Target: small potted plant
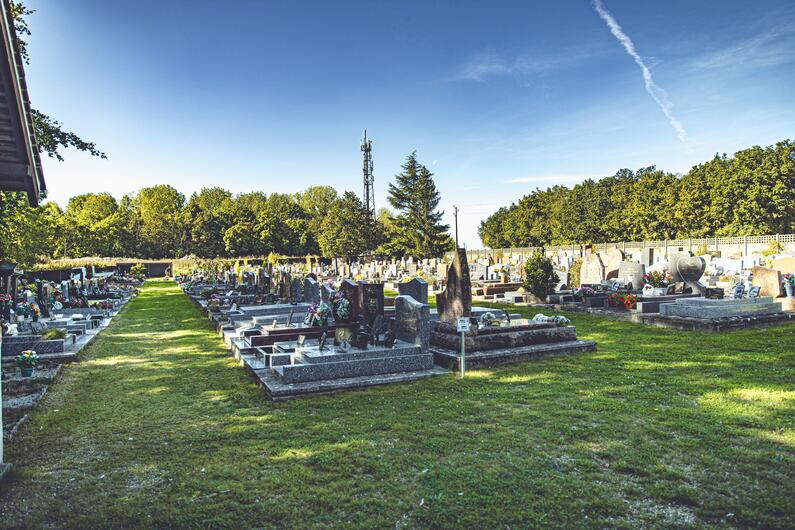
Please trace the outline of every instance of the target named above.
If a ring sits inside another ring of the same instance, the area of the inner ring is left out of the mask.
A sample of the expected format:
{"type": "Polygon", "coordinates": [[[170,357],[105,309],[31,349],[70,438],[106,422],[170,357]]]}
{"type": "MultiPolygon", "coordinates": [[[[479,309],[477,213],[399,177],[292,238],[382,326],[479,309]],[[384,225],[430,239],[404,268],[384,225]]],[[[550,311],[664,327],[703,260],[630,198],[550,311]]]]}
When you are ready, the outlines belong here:
{"type": "Polygon", "coordinates": [[[38,364],[39,360],[37,353],[32,350],[24,350],[14,359],[20,368],[23,377],[32,377],[35,366],[38,364]]]}
{"type": "Polygon", "coordinates": [[[783,276],[783,282],[787,298],[795,298],[795,274],[788,273],[783,276]]]}

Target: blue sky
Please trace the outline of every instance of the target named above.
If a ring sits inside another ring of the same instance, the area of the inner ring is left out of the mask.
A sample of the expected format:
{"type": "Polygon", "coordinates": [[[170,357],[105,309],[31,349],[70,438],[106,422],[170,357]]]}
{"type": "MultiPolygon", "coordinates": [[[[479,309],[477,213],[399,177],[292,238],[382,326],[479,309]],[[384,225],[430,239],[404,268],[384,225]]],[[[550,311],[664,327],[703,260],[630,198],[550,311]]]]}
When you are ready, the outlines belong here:
{"type": "Polygon", "coordinates": [[[26,69],[33,104],[108,152],[108,161],[66,151],[66,161],[44,160],[50,198],[62,204],[73,194],[106,190],[118,197],[146,185],[169,183],[187,195],[205,186],[222,186],[233,191],[294,192],[318,183],[362,193],[359,142],[364,127],[374,140],[375,193],[378,206],[386,205],[386,188],[411,150],[434,172],[450,222],[453,204],[460,207],[460,236],[467,247],[480,247],[476,226],[490,213],[536,188],[610,175],[620,168],[652,165],[680,173],[716,154],[795,137],[795,3],[788,1],[635,1],[461,2],[315,2],[215,1],[27,0],[37,12],[29,18],[31,63],[26,69]]]}

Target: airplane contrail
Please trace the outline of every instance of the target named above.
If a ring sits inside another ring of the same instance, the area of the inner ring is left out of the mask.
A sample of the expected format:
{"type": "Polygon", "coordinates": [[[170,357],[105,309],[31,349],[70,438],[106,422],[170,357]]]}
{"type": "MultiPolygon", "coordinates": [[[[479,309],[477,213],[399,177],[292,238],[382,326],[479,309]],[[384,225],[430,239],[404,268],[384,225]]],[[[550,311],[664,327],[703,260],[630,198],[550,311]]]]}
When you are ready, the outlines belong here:
{"type": "Polygon", "coordinates": [[[600,18],[604,20],[611,32],[637,64],[641,70],[645,85],[645,89],[658,105],[668,120],[671,126],[676,130],[678,139],[684,143],[686,136],[686,132],[682,124],[672,113],[673,106],[669,100],[665,91],[654,82],[650,71],[640,56],[637,52],[633,42],[623,31],[621,27],[613,16],[605,7],[601,0],[593,0],[593,6],[600,18]]]}

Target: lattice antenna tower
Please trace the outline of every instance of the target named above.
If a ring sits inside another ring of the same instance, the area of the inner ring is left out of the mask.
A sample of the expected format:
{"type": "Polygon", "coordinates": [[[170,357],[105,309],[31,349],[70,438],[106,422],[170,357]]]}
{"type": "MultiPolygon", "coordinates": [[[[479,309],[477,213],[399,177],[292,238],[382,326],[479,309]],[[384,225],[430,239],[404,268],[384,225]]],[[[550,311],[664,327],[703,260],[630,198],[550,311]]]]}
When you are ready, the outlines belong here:
{"type": "Polygon", "coordinates": [[[367,138],[367,133],[364,129],[364,136],[360,148],[363,154],[363,201],[365,206],[370,212],[373,217],[375,216],[374,179],[373,172],[372,145],[372,140],[367,138]]]}

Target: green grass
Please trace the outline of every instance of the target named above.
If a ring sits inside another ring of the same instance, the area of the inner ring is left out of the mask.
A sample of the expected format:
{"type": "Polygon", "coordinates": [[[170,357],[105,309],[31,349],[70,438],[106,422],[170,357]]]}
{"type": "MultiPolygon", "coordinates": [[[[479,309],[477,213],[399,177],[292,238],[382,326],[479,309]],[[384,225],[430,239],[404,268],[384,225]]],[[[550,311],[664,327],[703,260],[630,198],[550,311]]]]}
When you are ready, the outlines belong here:
{"type": "Polygon", "coordinates": [[[795,325],[714,335],[660,329],[572,314],[581,336],[599,342],[596,353],[523,363],[500,369],[473,371],[463,383],[451,375],[411,383],[272,404],[229,356],[200,313],[172,282],[152,281],[87,351],[83,362],[68,367],[37,409],[25,431],[10,445],[6,459],[15,465],[0,491],[0,525],[11,527],[403,527],[581,527],[690,526],[795,527],[795,325]]]}

